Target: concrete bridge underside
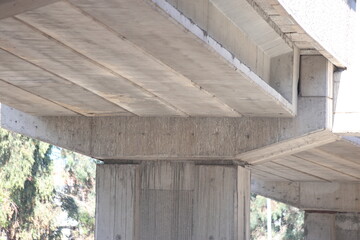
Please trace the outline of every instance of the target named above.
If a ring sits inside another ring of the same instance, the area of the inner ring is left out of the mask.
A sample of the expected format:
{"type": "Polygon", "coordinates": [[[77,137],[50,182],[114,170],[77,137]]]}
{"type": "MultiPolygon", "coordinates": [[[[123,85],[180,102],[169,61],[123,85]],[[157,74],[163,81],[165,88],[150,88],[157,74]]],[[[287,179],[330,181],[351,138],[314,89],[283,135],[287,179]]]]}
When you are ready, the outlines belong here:
{"type": "Polygon", "coordinates": [[[32,0],[9,0],[0,4],[0,126],[104,161],[97,169],[97,198],[96,239],[149,240],[249,239],[249,197],[251,191],[298,207],[306,210],[306,240],[339,239],[359,239],[360,233],[357,214],[360,210],[360,148],[359,105],[353,103],[360,99],[358,77],[357,55],[359,34],[355,1],[333,0],[329,1],[239,0],[70,0],[58,1],[32,0]]]}

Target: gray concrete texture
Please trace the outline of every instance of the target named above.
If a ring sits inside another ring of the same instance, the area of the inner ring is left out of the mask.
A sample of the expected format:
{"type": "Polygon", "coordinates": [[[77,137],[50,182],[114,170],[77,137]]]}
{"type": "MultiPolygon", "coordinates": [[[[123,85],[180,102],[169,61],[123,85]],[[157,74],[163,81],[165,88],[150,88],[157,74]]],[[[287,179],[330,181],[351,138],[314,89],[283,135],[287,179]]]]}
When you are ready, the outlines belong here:
{"type": "Polygon", "coordinates": [[[360,106],[352,104],[358,97],[357,55],[350,52],[356,43],[353,31],[356,26],[355,1],[233,0],[226,1],[212,0],[104,0],[52,1],[34,0],[31,5],[23,0],[13,0],[0,3],[0,102],[9,106],[1,105],[0,126],[113,164],[99,166],[97,180],[97,239],[164,239],[248,239],[250,171],[253,179],[252,191],[312,211],[306,213],[306,240],[341,239],[359,239],[359,199],[360,161],[359,140],[351,135],[359,135],[360,106]]]}
{"type": "Polygon", "coordinates": [[[277,200],[304,210],[324,211],[339,212],[360,213],[360,184],[357,182],[310,182],[299,182],[271,181],[261,180],[257,177],[253,175],[251,185],[251,191],[254,193],[277,200]]]}
{"type": "Polygon", "coordinates": [[[248,170],[237,166],[201,165],[187,162],[143,162],[139,164],[106,164],[97,166],[97,193],[96,240],[115,239],[130,240],[134,239],[149,240],[158,240],[225,239],[244,240],[249,239],[249,228],[250,174],[248,170]]]}
{"type": "MultiPolygon", "coordinates": [[[[296,115],[296,96],[298,51],[289,47],[286,43],[247,2],[243,0],[241,11],[246,12],[246,19],[233,19],[229,11],[234,7],[235,1],[228,5],[214,4],[205,14],[212,14],[204,30],[169,5],[162,13],[160,8],[165,1],[153,3],[139,0],[105,0],[103,1],[60,1],[37,9],[21,12],[13,17],[0,20],[1,39],[0,44],[0,87],[0,101],[21,111],[40,116],[80,115],[85,116],[175,116],[183,117],[194,116],[230,117],[251,116],[288,117],[296,115]],[[245,28],[244,20],[249,20],[261,28],[257,31],[250,27],[245,28]],[[12,92],[3,90],[12,87],[12,92]]],[[[204,10],[200,3],[193,10],[198,14],[204,10]]],[[[178,6],[189,6],[190,2],[178,6]]]]}
{"type": "Polygon", "coordinates": [[[360,237],[360,221],[359,214],[355,213],[327,213],[305,212],[305,240],[358,240],[360,237]]]}

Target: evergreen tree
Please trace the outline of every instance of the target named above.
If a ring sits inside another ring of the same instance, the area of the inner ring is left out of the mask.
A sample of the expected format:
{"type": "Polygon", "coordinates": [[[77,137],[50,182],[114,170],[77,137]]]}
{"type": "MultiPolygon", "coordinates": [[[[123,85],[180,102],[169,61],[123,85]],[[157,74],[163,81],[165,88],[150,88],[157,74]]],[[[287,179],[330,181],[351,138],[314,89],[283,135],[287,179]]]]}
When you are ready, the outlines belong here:
{"type": "MultiPolygon", "coordinates": [[[[272,230],[273,234],[272,237],[274,240],[300,240],[304,239],[304,229],[303,225],[304,221],[304,212],[294,207],[275,201],[271,201],[272,215],[272,230]]],[[[256,240],[267,240],[267,217],[266,198],[252,193],[251,197],[250,212],[251,210],[250,221],[251,239],[256,240]]]]}
{"type": "Polygon", "coordinates": [[[68,218],[75,220],[77,224],[76,224],[70,228],[70,234],[69,239],[94,239],[95,221],[95,183],[96,165],[99,161],[85,156],[62,149],[61,151],[62,157],[65,163],[64,172],[64,188],[59,192],[60,198],[61,196],[62,207],[68,214],[68,218]]]}
{"type": "Polygon", "coordinates": [[[60,209],[54,202],[55,193],[53,180],[52,176],[53,166],[50,156],[52,147],[50,145],[13,133],[0,129],[0,226],[0,232],[4,233],[8,240],[27,239],[59,239],[59,233],[56,228],[53,216],[56,216],[60,209]]]}
{"type": "Polygon", "coordinates": [[[24,136],[0,129],[0,236],[5,235],[7,240],[30,239],[36,240],[49,239],[61,239],[63,229],[71,230],[68,239],[94,239],[95,217],[95,172],[96,160],[65,150],[61,150],[61,157],[64,162],[63,179],[59,189],[55,189],[54,178],[54,162],[51,158],[51,153],[54,148],[50,145],[24,136]],[[76,222],[69,226],[57,218],[65,212],[68,218],[76,222]]]}

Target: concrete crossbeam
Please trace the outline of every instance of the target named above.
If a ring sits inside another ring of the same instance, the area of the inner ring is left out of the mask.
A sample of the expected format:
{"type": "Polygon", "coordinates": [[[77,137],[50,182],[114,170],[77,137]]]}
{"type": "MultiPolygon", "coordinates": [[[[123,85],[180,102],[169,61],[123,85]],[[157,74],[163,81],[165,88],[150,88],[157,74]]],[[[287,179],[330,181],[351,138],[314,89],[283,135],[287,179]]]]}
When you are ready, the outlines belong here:
{"type": "MultiPolygon", "coordinates": [[[[258,170],[270,174],[270,179],[291,179],[292,175],[299,177],[293,181],[308,180],[327,180],[325,171],[331,171],[336,165],[336,160],[331,169],[318,166],[317,171],[311,171],[310,175],[305,173],[304,167],[312,166],[310,162],[305,164],[296,159],[289,164],[282,157],[303,152],[336,141],[340,138],[332,132],[332,107],[333,103],[332,88],[332,66],[323,56],[301,56],[300,84],[300,91],[298,99],[298,115],[293,119],[281,118],[239,117],[238,118],[198,117],[181,118],[177,117],[127,117],[123,116],[111,117],[86,117],[82,116],[46,117],[32,116],[4,105],[1,108],[0,126],[7,129],[65,148],[96,158],[103,160],[107,163],[135,163],[145,160],[162,160],[193,161],[209,164],[229,163],[243,165],[251,164],[251,171],[258,170]],[[297,165],[304,170],[297,169],[297,165]]],[[[353,173],[340,175],[341,179],[354,180],[359,179],[353,173]]],[[[346,172],[346,168],[341,168],[342,173],[346,172]]],[[[339,172],[333,179],[338,178],[339,172]]]]}
{"type": "Polygon", "coordinates": [[[301,92],[298,101],[298,115],[294,118],[277,118],[243,117],[235,118],[197,117],[189,118],[167,117],[127,117],[123,116],[113,117],[35,117],[13,109],[4,105],[1,110],[1,121],[0,126],[32,137],[97,158],[105,160],[155,160],[159,159],[174,160],[233,160],[246,162],[252,164],[259,164],[278,157],[303,151],[309,148],[318,146],[335,141],[338,137],[331,132],[332,124],[332,108],[333,102],[332,91],[327,90],[332,88],[332,65],[324,58],[320,56],[304,56],[301,58],[300,85],[301,92]],[[318,89],[316,91],[310,90],[314,88],[318,89]]]}
{"type": "Polygon", "coordinates": [[[317,105],[323,109],[326,104],[326,98],[300,98],[299,103],[300,107],[298,116],[294,119],[274,118],[191,118],[157,117],[152,118],[124,117],[37,117],[26,114],[6,106],[2,104],[1,111],[1,127],[69,149],[86,155],[105,160],[124,159],[145,159],[149,160],[160,159],[238,160],[247,161],[265,161],[280,154],[284,154],[284,149],[288,146],[286,142],[292,139],[292,152],[286,151],[287,154],[300,151],[309,146],[315,146],[319,141],[323,144],[337,139],[326,127],[327,112],[318,110],[317,105]],[[248,155],[241,155],[250,151],[248,155]],[[302,142],[302,138],[308,139],[302,142]]]}

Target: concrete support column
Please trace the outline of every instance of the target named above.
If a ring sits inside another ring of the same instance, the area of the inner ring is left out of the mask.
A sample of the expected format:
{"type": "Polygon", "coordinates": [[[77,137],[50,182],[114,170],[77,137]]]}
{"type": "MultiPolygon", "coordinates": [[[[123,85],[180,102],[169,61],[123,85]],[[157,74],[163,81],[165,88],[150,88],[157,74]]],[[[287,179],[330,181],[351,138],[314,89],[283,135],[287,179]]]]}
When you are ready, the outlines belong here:
{"type": "Polygon", "coordinates": [[[356,240],[360,239],[360,215],[357,213],[339,213],[323,212],[319,212],[307,211],[305,215],[305,240],[356,240]]]}
{"type": "Polygon", "coordinates": [[[250,190],[250,176],[249,171],[241,167],[232,165],[199,165],[188,162],[143,162],[139,164],[111,164],[97,165],[97,197],[96,220],[96,240],[106,239],[117,240],[171,240],[244,240],[249,239],[249,212],[250,190]]]}

